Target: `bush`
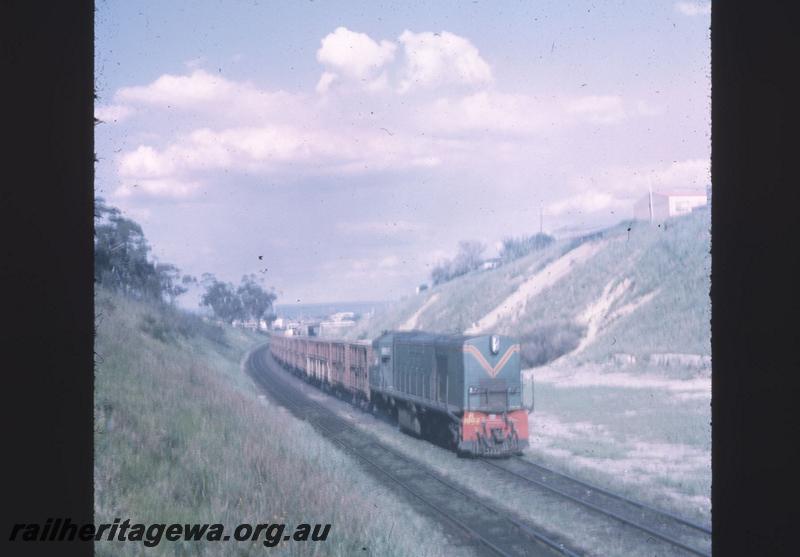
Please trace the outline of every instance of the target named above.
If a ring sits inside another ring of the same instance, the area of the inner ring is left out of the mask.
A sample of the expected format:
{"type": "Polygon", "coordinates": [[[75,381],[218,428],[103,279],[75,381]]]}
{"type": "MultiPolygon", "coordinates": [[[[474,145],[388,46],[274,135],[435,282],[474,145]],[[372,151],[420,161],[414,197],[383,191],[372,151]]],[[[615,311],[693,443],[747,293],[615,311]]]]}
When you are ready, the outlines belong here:
{"type": "Polygon", "coordinates": [[[174,338],[169,327],[167,325],[164,320],[151,314],[145,314],[139,326],[140,329],[152,337],[162,342],[168,342],[174,338]]]}
{"type": "Polygon", "coordinates": [[[459,251],[454,259],[440,262],[431,272],[431,278],[434,286],[438,285],[465,274],[480,267],[482,260],[482,254],[485,249],[485,245],[477,241],[461,241],[459,244],[459,251]]]}
{"type": "Polygon", "coordinates": [[[141,330],[158,340],[165,343],[174,342],[180,337],[187,339],[203,337],[223,346],[228,346],[224,330],[221,326],[204,321],[202,317],[170,306],[162,305],[156,313],[148,313],[144,315],[139,326],[141,330]]]}
{"type": "Polygon", "coordinates": [[[503,244],[499,255],[502,260],[506,262],[513,261],[531,253],[545,248],[552,244],[555,240],[553,237],[543,233],[539,233],[531,236],[515,238],[507,238],[503,240],[503,244]]]}
{"type": "Polygon", "coordinates": [[[520,337],[521,345],[521,357],[523,367],[534,367],[544,365],[573,350],[577,347],[585,333],[585,328],[573,322],[556,322],[540,325],[531,330],[520,337]]]}

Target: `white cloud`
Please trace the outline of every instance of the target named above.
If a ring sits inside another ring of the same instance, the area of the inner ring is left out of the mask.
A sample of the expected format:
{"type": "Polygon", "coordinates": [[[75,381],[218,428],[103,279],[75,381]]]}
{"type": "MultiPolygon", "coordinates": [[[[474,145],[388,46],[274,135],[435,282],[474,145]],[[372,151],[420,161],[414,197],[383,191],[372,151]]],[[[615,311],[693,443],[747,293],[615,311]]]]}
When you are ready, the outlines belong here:
{"type": "Polygon", "coordinates": [[[379,76],[374,79],[367,81],[365,87],[367,90],[372,92],[388,90],[389,86],[388,74],[384,70],[379,76]]]}
{"type": "Polygon", "coordinates": [[[638,100],[635,104],[635,114],[643,116],[654,116],[659,115],[663,113],[663,107],[654,105],[644,100],[638,100]]]}
{"type": "Polygon", "coordinates": [[[677,2],[674,6],[679,13],[689,16],[706,15],[710,14],[711,10],[711,4],[707,2],[685,2],[677,2]]]}
{"type": "Polygon", "coordinates": [[[559,216],[570,213],[591,213],[614,208],[620,208],[623,204],[627,205],[627,202],[616,198],[608,192],[589,191],[576,195],[574,195],[551,204],[547,208],[547,212],[548,216],[559,216]]]}
{"type": "Polygon", "coordinates": [[[375,41],[366,34],[351,31],[344,27],[339,27],[334,32],[329,34],[322,39],[320,48],[317,52],[317,60],[343,74],[356,79],[364,79],[374,74],[385,65],[393,60],[396,45],[389,41],[383,40],[379,43],[375,41]]]}
{"type": "Polygon", "coordinates": [[[332,72],[325,71],[321,76],[315,88],[318,93],[324,93],[328,91],[333,83],[338,79],[338,75],[332,72]]]}
{"type": "Polygon", "coordinates": [[[653,189],[666,192],[670,190],[696,190],[705,192],[705,188],[710,181],[710,160],[706,159],[692,159],[683,161],[675,161],[667,167],[655,170],[651,175],[653,189]]]}
{"type": "Polygon", "coordinates": [[[143,179],[127,183],[121,186],[114,191],[114,196],[120,198],[129,197],[137,195],[156,197],[177,198],[185,198],[193,194],[201,186],[198,182],[190,181],[183,181],[171,179],[143,179]]]}
{"type": "Polygon", "coordinates": [[[445,131],[463,131],[472,130],[481,131],[528,132],[544,128],[551,119],[552,115],[547,113],[552,110],[534,98],[523,95],[513,95],[482,91],[465,97],[438,99],[428,110],[424,111],[423,119],[436,128],[445,131]]]}
{"type": "Polygon", "coordinates": [[[123,176],[161,176],[170,173],[174,167],[169,160],[161,156],[152,146],[141,145],[133,151],[125,154],[120,158],[119,167],[119,173],[123,176]]]}
{"type": "Polygon", "coordinates": [[[456,173],[487,172],[496,177],[495,167],[502,166],[503,183],[518,183],[551,155],[554,135],[584,124],[611,125],[633,116],[654,113],[657,109],[641,101],[625,101],[617,95],[566,97],[503,93],[491,88],[460,95],[451,87],[448,96],[433,101],[431,95],[403,96],[396,93],[426,86],[461,84],[484,85],[492,83],[491,69],[468,39],[449,33],[404,33],[399,37],[406,58],[394,61],[395,45],[341,27],[324,38],[316,57],[328,67],[316,85],[318,94],[340,88],[348,94],[316,95],[263,89],[250,82],[234,81],[198,68],[183,75],[164,74],[146,85],[120,88],[113,97],[120,114],[135,111],[162,117],[167,109],[187,112],[189,117],[170,119],[171,129],[152,139],[141,136],[141,129],[132,129],[127,141],[136,147],[117,156],[117,173],[122,184],[138,183],[140,189],[120,190],[130,195],[140,192],[171,197],[190,195],[209,180],[208,172],[228,171],[264,175],[344,175],[415,169],[424,173],[433,168],[456,173]],[[400,90],[391,84],[395,69],[403,72],[400,90]],[[363,76],[355,89],[346,87],[357,76],[363,76]],[[384,95],[364,95],[369,90],[385,90],[384,95]]]}
{"type": "MultiPolygon", "coordinates": [[[[221,130],[202,128],[182,135],[161,150],[149,145],[142,145],[118,157],[118,175],[126,181],[169,180],[182,183],[205,172],[227,170],[263,174],[287,172],[298,174],[362,173],[386,169],[438,165],[441,159],[430,156],[431,151],[439,149],[435,139],[417,139],[408,135],[395,134],[390,136],[377,129],[338,130],[322,127],[306,129],[285,125],[228,128],[221,130]]],[[[169,188],[159,189],[155,183],[149,192],[155,195],[162,191],[171,196],[169,188]]]]}
{"type": "Polygon", "coordinates": [[[613,123],[619,121],[625,117],[622,99],[617,96],[587,96],[571,101],[567,102],[566,107],[567,112],[579,115],[594,123],[613,123]]]}
{"type": "Polygon", "coordinates": [[[202,103],[215,102],[230,96],[237,85],[221,77],[209,73],[201,69],[196,69],[189,75],[162,75],[153,82],[145,86],[123,87],[116,92],[115,99],[123,102],[164,105],[188,106],[202,103]]]}
{"type": "Polygon", "coordinates": [[[590,96],[562,99],[545,99],[528,95],[508,94],[491,91],[482,91],[468,96],[452,98],[441,98],[420,112],[419,125],[447,132],[498,132],[523,135],[536,133],[546,130],[554,131],[580,123],[603,124],[619,123],[630,115],[654,115],[658,110],[640,100],[632,109],[627,109],[621,97],[612,95],[602,96],[590,96]]]}
{"type": "Polygon", "coordinates": [[[632,203],[651,188],[654,192],[691,191],[705,192],[705,187],[710,181],[710,159],[689,159],[659,166],[614,166],[599,170],[590,175],[574,177],[565,188],[566,196],[548,206],[545,210],[549,216],[559,216],[571,213],[589,213],[603,211],[616,211],[622,213],[631,209],[632,203]]]}
{"type": "Polygon", "coordinates": [[[421,232],[428,229],[428,224],[421,222],[416,222],[393,219],[395,220],[377,221],[351,222],[341,222],[337,224],[337,229],[345,233],[352,234],[369,234],[392,235],[401,235],[413,232],[421,232]]]}
{"type": "Polygon", "coordinates": [[[303,95],[261,89],[248,82],[238,82],[229,80],[201,69],[197,69],[186,75],[164,74],[151,83],[143,86],[125,87],[118,90],[114,97],[116,102],[128,105],[144,105],[152,108],[197,111],[210,119],[215,118],[251,122],[255,119],[264,118],[295,121],[303,115],[308,113],[308,99],[303,95]]]}
{"type": "Polygon", "coordinates": [[[100,106],[95,106],[94,114],[97,119],[107,122],[119,123],[125,120],[135,112],[135,110],[128,106],[116,104],[100,106]]]}
{"type": "Polygon", "coordinates": [[[415,88],[423,88],[443,84],[456,84],[479,85],[491,83],[493,79],[490,66],[480,55],[478,49],[467,39],[446,31],[440,33],[426,32],[416,33],[406,30],[400,35],[399,40],[404,48],[406,62],[399,91],[405,92],[415,88]]]}
{"type": "Polygon", "coordinates": [[[382,257],[378,263],[378,268],[385,269],[393,268],[398,266],[401,264],[401,260],[398,256],[392,255],[382,257]]]}
{"type": "Polygon", "coordinates": [[[363,281],[383,281],[393,277],[413,275],[416,271],[413,264],[409,265],[407,260],[394,254],[390,255],[362,258],[353,257],[341,258],[323,263],[323,269],[327,272],[334,272],[348,279],[363,281]]]}
{"type": "Polygon", "coordinates": [[[191,69],[195,69],[200,67],[206,63],[207,61],[205,57],[198,57],[185,62],[185,66],[191,69]]]}

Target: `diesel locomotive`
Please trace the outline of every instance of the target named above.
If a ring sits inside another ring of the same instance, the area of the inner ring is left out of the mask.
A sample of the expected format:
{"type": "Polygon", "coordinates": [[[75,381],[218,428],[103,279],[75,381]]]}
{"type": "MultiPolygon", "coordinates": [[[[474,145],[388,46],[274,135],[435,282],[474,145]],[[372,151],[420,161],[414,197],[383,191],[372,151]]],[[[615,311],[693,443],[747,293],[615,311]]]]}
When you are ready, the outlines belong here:
{"type": "Polygon", "coordinates": [[[528,444],[528,410],[523,407],[519,342],[512,337],[501,335],[446,335],[416,331],[386,332],[371,343],[329,340],[304,337],[271,337],[270,348],[273,357],[285,367],[312,382],[346,396],[362,408],[386,413],[395,419],[402,430],[452,448],[460,455],[503,456],[520,453],[528,444]]]}

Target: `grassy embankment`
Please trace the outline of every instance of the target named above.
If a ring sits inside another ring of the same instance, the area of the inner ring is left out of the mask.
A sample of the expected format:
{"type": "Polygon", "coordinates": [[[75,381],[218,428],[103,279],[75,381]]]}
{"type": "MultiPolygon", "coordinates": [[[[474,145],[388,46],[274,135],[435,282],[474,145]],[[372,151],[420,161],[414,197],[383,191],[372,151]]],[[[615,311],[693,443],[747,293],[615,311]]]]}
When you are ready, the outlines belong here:
{"type": "MultiPolygon", "coordinates": [[[[262,397],[240,365],[246,352],[264,338],[241,330],[214,327],[186,314],[132,301],[99,289],[96,301],[98,320],[96,343],[97,361],[95,384],[95,522],[111,522],[117,517],[143,523],[223,523],[228,531],[240,523],[287,523],[287,530],[299,523],[333,523],[327,542],[288,542],[268,551],[299,555],[439,555],[454,551],[441,531],[367,474],[351,459],[314,433],[313,429],[262,397]],[[417,543],[422,535],[427,543],[417,543]]],[[[259,554],[266,550],[261,540],[254,542],[162,542],[146,554],[259,554]]],[[[96,544],[97,555],[131,555],[143,553],[141,542],[102,542],[96,544]]]]}

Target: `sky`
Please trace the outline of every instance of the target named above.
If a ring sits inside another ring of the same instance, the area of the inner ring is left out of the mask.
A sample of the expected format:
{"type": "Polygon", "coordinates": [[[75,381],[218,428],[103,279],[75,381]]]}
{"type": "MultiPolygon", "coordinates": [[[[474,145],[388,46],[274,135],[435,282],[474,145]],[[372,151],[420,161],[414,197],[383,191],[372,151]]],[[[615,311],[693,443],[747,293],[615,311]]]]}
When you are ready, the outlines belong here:
{"type": "MultiPolygon", "coordinates": [[[[632,216],[634,202],[649,191],[701,190],[710,182],[710,4],[705,2],[438,1],[434,2],[230,1],[97,1],[96,10],[96,146],[95,193],[141,224],[157,258],[197,277],[206,272],[236,284],[244,274],[255,273],[283,304],[398,299],[412,293],[440,260],[454,256],[460,240],[481,240],[492,257],[503,238],[530,234],[609,225],[632,216]]],[[[196,306],[199,293],[190,291],[183,304],[196,306]]]]}

